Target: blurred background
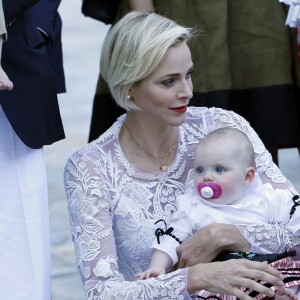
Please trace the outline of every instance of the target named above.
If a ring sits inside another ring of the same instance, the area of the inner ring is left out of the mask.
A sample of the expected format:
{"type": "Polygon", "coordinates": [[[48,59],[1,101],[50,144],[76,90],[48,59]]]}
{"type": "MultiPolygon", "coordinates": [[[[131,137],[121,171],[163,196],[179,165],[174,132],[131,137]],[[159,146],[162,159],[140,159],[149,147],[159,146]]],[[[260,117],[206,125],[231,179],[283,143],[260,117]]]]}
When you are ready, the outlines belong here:
{"type": "Polygon", "coordinates": [[[74,251],[69,228],[69,221],[63,182],[63,170],[67,159],[73,152],[82,146],[87,143],[93,99],[96,87],[99,70],[99,61],[101,46],[104,38],[109,27],[102,23],[86,17],[81,13],[81,0],[62,0],[59,10],[63,23],[62,39],[64,55],[64,65],[67,89],[67,93],[59,95],[59,101],[66,137],[66,139],[58,142],[50,146],[45,147],[45,156],[49,185],[50,222],[51,228],[52,250],[52,280],[53,300],[81,300],[85,299],[81,283],[75,263],[74,251]]]}
{"type": "MultiPolygon", "coordinates": [[[[89,130],[93,99],[98,78],[100,53],[103,41],[109,26],[85,16],[81,13],[81,0],[63,0],[59,9],[63,22],[63,34],[62,39],[64,54],[64,64],[67,87],[67,93],[59,95],[60,107],[66,135],[66,139],[45,148],[45,156],[49,185],[49,200],[52,248],[52,286],[53,300],[85,300],[84,293],[76,266],[73,246],[69,228],[69,220],[63,182],[63,171],[66,161],[71,154],[87,142],[89,130]]],[[[296,148],[279,150],[279,163],[282,171],[296,187],[300,192],[300,161],[298,152],[296,148]]]]}

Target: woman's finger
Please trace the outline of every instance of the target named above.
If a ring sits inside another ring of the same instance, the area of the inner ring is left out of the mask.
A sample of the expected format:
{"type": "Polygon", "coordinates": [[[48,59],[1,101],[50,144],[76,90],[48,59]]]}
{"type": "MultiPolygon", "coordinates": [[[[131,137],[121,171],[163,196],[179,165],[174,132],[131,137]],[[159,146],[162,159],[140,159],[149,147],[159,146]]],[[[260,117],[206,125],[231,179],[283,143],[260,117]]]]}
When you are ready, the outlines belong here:
{"type": "Polygon", "coordinates": [[[261,294],[263,294],[269,297],[274,297],[275,293],[273,290],[268,287],[263,285],[264,284],[260,282],[252,279],[244,279],[244,282],[243,286],[257,292],[261,294]]]}
{"type": "Polygon", "coordinates": [[[284,286],[282,279],[283,277],[281,273],[277,270],[267,264],[265,264],[258,262],[248,261],[246,260],[242,262],[245,268],[241,269],[240,273],[237,272],[237,275],[240,279],[238,286],[242,286],[270,297],[274,297],[274,292],[268,287],[262,284],[266,282],[274,286],[279,287],[284,286]]]}

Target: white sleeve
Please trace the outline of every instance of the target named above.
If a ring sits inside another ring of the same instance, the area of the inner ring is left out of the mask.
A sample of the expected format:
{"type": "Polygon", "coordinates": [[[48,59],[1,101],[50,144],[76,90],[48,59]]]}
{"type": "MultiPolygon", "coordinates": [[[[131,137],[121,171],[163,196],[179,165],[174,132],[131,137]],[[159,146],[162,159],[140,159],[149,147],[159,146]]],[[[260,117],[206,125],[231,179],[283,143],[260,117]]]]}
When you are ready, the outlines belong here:
{"type": "Polygon", "coordinates": [[[299,206],[296,206],[288,191],[286,190],[278,189],[274,191],[270,184],[265,184],[266,189],[266,193],[268,193],[268,198],[270,206],[272,213],[272,224],[279,224],[286,225],[287,230],[288,230],[295,236],[300,236],[300,211],[299,206]],[[292,211],[293,207],[295,208],[293,214],[292,211]]]}
{"type": "Polygon", "coordinates": [[[300,199],[296,196],[293,201],[294,201],[292,208],[291,212],[290,210],[291,217],[287,225],[288,230],[292,232],[295,236],[300,237],[300,199]]]}
{"type": "Polygon", "coordinates": [[[266,206],[266,210],[268,213],[268,222],[271,224],[279,224],[286,225],[289,220],[289,213],[292,206],[292,202],[290,194],[287,190],[279,189],[274,190],[272,186],[268,183],[264,184],[260,187],[260,192],[263,197],[266,206]]]}
{"type": "Polygon", "coordinates": [[[291,198],[290,194],[287,190],[279,189],[274,190],[270,184],[264,184],[262,193],[264,193],[266,201],[268,202],[269,212],[269,222],[272,224],[281,224],[285,226],[292,234],[296,236],[300,236],[300,211],[299,206],[295,206],[294,212],[292,214],[292,209],[295,203],[291,198]]]}
{"type": "MultiPolygon", "coordinates": [[[[168,254],[173,261],[173,265],[178,262],[177,247],[181,244],[174,238],[176,237],[182,242],[194,233],[194,225],[192,220],[193,212],[193,205],[190,198],[189,198],[191,193],[187,193],[187,194],[179,196],[177,199],[177,212],[174,213],[173,217],[173,221],[169,224],[168,228],[173,228],[173,231],[171,233],[174,237],[167,235],[163,235],[159,237],[159,244],[157,239],[152,243],[151,248],[158,249],[168,254]]],[[[163,230],[165,228],[160,228],[163,230]]]]}

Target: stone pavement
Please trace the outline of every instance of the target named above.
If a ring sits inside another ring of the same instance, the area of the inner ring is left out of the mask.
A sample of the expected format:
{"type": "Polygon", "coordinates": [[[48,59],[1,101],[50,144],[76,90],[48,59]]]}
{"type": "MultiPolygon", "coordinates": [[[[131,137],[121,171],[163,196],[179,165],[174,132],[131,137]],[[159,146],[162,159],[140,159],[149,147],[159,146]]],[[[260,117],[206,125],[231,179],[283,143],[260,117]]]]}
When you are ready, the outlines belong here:
{"type": "MultiPolygon", "coordinates": [[[[63,0],[60,7],[60,11],[63,21],[63,35],[64,63],[67,86],[67,93],[60,95],[60,106],[67,139],[45,148],[45,157],[48,175],[49,187],[49,200],[52,247],[52,286],[53,300],[85,300],[84,294],[75,263],[75,257],[69,229],[69,222],[63,183],[63,171],[66,160],[73,152],[87,142],[93,100],[99,68],[99,56],[102,43],[108,29],[106,25],[81,15],[81,0],[63,0]]],[[[280,166],[283,172],[300,191],[300,160],[296,149],[280,150],[280,166]]]]}

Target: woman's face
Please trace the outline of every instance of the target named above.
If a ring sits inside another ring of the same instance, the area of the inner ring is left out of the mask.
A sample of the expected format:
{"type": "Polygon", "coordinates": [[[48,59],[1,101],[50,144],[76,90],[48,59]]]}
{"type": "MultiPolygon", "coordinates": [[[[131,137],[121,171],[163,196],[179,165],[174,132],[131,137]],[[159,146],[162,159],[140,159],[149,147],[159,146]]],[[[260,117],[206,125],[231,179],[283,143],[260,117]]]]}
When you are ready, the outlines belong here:
{"type": "Polygon", "coordinates": [[[130,89],[129,94],[133,99],[134,103],[143,111],[135,111],[133,113],[142,114],[144,118],[148,118],[151,122],[155,122],[154,124],[166,126],[176,126],[180,125],[184,122],[187,106],[192,96],[192,88],[193,90],[191,76],[193,65],[190,51],[186,43],[184,42],[168,49],[159,66],[147,77],[130,89]]]}

